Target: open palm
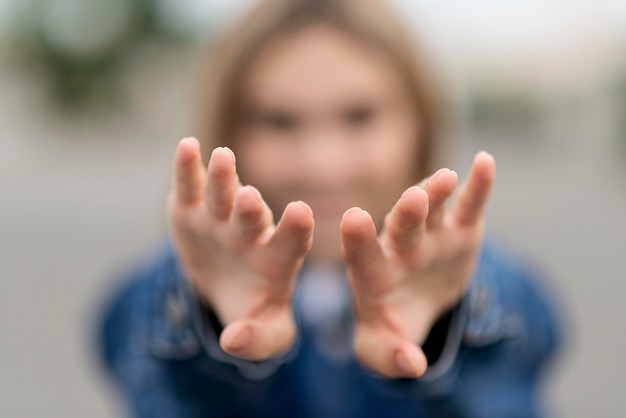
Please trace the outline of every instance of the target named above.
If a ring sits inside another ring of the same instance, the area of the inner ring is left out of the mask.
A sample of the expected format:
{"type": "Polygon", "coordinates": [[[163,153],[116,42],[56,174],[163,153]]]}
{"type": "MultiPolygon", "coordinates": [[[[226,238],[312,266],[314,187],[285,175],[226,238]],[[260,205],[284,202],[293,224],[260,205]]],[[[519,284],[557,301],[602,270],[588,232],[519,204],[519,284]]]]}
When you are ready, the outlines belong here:
{"type": "Polygon", "coordinates": [[[476,265],[484,233],[483,212],[495,178],[495,160],[485,152],[476,155],[469,176],[448,210],[445,205],[455,189],[458,178],[455,172],[445,169],[439,171],[419,185],[408,188],[386,217],[383,231],[378,235],[373,221],[368,213],[360,208],[352,208],[345,213],[341,225],[342,240],[349,278],[352,288],[356,324],[354,344],[356,355],[365,366],[387,377],[418,377],[426,371],[427,361],[419,346],[423,343],[430,329],[438,317],[460,300],[466,289],[476,265]]]}
{"type": "Polygon", "coordinates": [[[236,172],[234,153],[226,148],[216,148],[213,152],[206,170],[202,165],[198,141],[193,138],[185,138],[179,143],[174,159],[174,187],[168,199],[168,212],[174,244],[184,270],[200,299],[214,310],[225,327],[220,338],[220,346],[229,353],[256,361],[279,354],[289,348],[294,339],[296,331],[291,308],[291,301],[295,278],[312,241],[313,219],[311,209],[301,201],[288,204],[278,224],[274,224],[271,211],[255,188],[241,185],[236,172]]]}

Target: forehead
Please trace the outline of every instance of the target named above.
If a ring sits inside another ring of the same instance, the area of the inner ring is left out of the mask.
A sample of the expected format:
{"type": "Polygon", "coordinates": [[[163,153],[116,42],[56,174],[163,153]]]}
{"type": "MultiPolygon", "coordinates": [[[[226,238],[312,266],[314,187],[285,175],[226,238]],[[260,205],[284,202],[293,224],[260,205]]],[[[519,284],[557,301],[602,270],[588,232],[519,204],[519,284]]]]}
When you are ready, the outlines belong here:
{"type": "Polygon", "coordinates": [[[397,94],[401,91],[397,74],[382,52],[347,34],[329,26],[313,25],[273,41],[263,49],[253,63],[246,81],[245,88],[248,99],[261,103],[279,101],[283,103],[322,105],[337,101],[364,98],[378,99],[382,96],[397,94]]]}

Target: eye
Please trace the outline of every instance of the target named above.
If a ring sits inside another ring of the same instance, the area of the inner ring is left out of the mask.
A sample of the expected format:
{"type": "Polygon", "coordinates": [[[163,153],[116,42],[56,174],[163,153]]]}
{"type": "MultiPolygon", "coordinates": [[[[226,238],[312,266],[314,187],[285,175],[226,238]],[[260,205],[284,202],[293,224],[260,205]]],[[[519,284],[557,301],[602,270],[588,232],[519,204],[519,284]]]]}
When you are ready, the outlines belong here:
{"type": "Polygon", "coordinates": [[[371,121],[375,116],[375,109],[370,106],[357,106],[346,111],[343,116],[345,123],[346,121],[349,125],[356,126],[364,125],[371,121]]]}
{"type": "Polygon", "coordinates": [[[274,130],[286,132],[295,130],[299,127],[300,123],[299,119],[295,115],[284,112],[276,111],[271,111],[260,114],[258,118],[262,124],[274,130]]]}

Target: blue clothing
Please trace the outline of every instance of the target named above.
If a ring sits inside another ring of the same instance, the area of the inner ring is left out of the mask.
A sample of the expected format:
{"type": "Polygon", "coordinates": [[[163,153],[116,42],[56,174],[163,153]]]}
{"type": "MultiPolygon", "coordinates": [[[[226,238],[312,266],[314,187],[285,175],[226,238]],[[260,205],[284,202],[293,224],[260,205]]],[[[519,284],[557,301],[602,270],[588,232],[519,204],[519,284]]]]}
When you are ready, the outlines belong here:
{"type": "Polygon", "coordinates": [[[219,348],[216,331],[189,288],[173,250],[169,245],[128,277],[107,304],[102,318],[99,345],[103,362],[122,394],[134,417],[304,417],[309,418],[352,417],[542,417],[545,413],[540,391],[541,377],[557,346],[559,334],[551,304],[531,272],[491,243],[484,246],[478,268],[467,293],[452,315],[441,354],[423,377],[416,379],[386,379],[369,372],[360,366],[350,350],[351,327],[350,308],[347,300],[345,312],[329,325],[307,321],[299,308],[303,295],[297,290],[294,304],[299,336],[291,350],[281,358],[255,363],[229,356],[219,348]]]}

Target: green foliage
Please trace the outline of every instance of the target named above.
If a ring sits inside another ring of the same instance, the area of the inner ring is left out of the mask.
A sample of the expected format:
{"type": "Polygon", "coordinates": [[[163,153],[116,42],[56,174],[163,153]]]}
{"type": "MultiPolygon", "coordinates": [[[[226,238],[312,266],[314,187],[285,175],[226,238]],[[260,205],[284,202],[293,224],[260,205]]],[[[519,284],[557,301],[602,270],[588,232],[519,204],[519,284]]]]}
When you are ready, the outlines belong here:
{"type": "Polygon", "coordinates": [[[93,95],[114,97],[119,91],[119,76],[120,64],[147,41],[187,41],[163,27],[156,18],[156,0],[36,0],[25,4],[16,18],[12,33],[12,47],[8,52],[12,63],[25,68],[38,67],[49,77],[51,92],[55,101],[59,104],[71,107],[81,107],[88,104],[93,95]]]}

